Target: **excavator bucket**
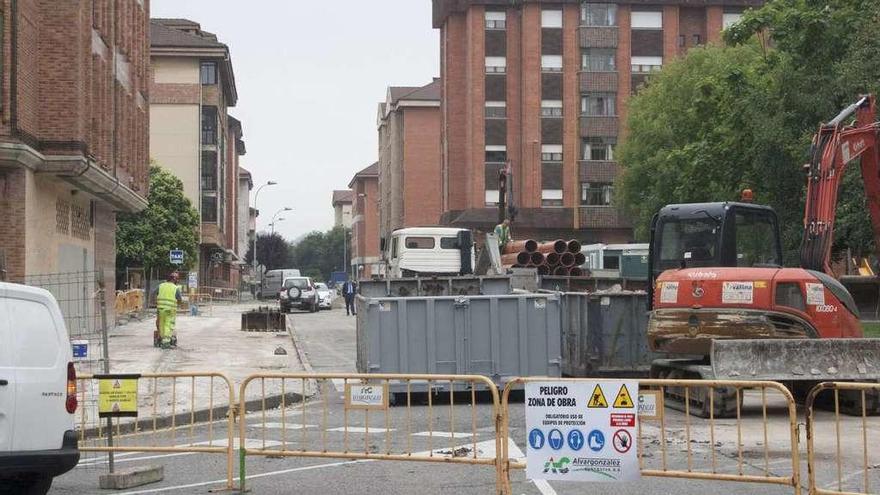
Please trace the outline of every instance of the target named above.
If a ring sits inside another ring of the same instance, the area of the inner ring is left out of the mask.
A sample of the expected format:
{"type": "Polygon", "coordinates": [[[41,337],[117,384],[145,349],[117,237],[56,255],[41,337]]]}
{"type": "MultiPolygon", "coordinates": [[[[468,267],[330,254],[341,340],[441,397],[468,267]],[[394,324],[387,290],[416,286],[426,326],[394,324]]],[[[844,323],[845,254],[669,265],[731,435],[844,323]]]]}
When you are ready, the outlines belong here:
{"type": "Polygon", "coordinates": [[[737,340],[713,340],[711,351],[711,362],[716,379],[792,381],[841,381],[846,380],[869,381],[880,380],[880,339],[861,338],[857,339],[759,339],[737,340]]]}

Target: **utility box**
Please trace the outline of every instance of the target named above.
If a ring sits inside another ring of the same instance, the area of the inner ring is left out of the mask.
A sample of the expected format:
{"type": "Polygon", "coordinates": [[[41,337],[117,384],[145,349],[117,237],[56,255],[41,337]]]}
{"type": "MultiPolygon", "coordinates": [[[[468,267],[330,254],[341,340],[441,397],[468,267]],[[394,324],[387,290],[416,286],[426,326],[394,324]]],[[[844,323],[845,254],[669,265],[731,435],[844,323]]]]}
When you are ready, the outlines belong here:
{"type": "Polygon", "coordinates": [[[360,373],[459,374],[477,374],[489,377],[500,387],[512,378],[520,376],[561,377],[561,302],[558,294],[527,293],[527,294],[428,297],[357,297],[357,368],[360,373]]]}

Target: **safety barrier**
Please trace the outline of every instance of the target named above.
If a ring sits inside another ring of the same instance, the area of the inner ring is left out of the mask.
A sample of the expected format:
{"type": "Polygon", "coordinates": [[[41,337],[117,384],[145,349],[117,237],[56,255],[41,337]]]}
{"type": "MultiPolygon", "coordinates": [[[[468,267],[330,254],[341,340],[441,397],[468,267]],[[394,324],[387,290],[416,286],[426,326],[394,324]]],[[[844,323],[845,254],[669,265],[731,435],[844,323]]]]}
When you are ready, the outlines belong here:
{"type": "MultiPolygon", "coordinates": [[[[876,472],[876,466],[871,464],[869,454],[873,449],[869,448],[869,428],[868,417],[877,413],[880,383],[825,382],[817,385],[808,393],[804,406],[806,419],[809,489],[811,495],[842,495],[880,493],[880,479],[875,475],[872,492],[871,474],[876,472]],[[831,410],[827,415],[833,415],[834,427],[816,428],[816,406],[820,404],[831,410]],[[821,452],[827,452],[829,444],[833,444],[834,453],[832,457],[835,470],[822,461],[828,460],[828,455],[820,456],[817,442],[823,446],[821,452]],[[851,434],[847,438],[858,438],[857,442],[847,442],[845,446],[841,440],[842,429],[851,434]],[[844,464],[859,466],[853,471],[844,473],[844,464]],[[819,474],[830,477],[830,479],[816,480],[819,474]],[[852,415],[841,418],[842,409],[852,415]],[[833,392],[831,400],[827,400],[829,395],[822,392],[833,392]]],[[[872,426],[876,429],[878,425],[876,421],[872,426]]],[[[876,442],[876,437],[870,441],[876,442]]]]}
{"type": "MultiPolygon", "coordinates": [[[[799,447],[796,405],[790,392],[781,384],[775,382],[652,379],[638,381],[642,394],[647,390],[657,390],[670,407],[681,410],[677,413],[661,411],[656,420],[639,419],[637,426],[639,468],[643,476],[760,483],[790,486],[796,495],[800,493],[799,447]],[[781,455],[792,471],[783,476],[774,474],[778,461],[771,462],[770,457],[781,455]],[[781,442],[771,434],[771,430],[785,429],[787,440],[781,442]],[[770,425],[771,415],[783,416],[778,425],[770,425]],[[698,409],[706,418],[695,418],[698,409]],[[744,408],[745,398],[751,403],[744,408]],[[657,445],[660,452],[652,451],[657,445]]],[[[510,397],[513,390],[528,382],[545,381],[562,384],[578,382],[603,383],[609,380],[542,378],[517,378],[508,383],[503,390],[501,405],[503,419],[499,436],[503,443],[504,493],[511,493],[510,469],[526,469],[525,461],[510,458],[510,397]]]]}
{"type": "Polygon", "coordinates": [[[494,469],[496,486],[501,487],[500,439],[497,434],[500,415],[498,389],[492,381],[482,375],[437,375],[292,373],[288,374],[255,374],[245,379],[240,386],[240,490],[245,491],[247,456],[274,456],[427,462],[490,466],[494,469]],[[488,431],[493,432],[493,438],[486,440],[495,454],[480,457],[478,436],[488,431]],[[478,417],[478,394],[486,395],[492,406],[492,417],[478,417]],[[265,393],[268,381],[275,391],[280,391],[280,401],[269,402],[265,393]],[[258,446],[248,447],[246,433],[255,429],[259,432],[258,446]],[[248,388],[259,386],[261,391],[258,399],[248,401],[248,388]],[[419,411],[414,414],[414,403],[423,405],[427,411],[427,418],[419,411]],[[384,440],[371,445],[371,427],[373,435],[382,435],[384,440]],[[342,392],[344,401],[331,392],[335,387],[342,392]],[[259,421],[248,421],[248,413],[255,413],[259,421]],[[463,434],[456,431],[463,426],[470,429],[463,434]],[[450,428],[448,432],[436,429],[441,426],[450,428]],[[316,402],[307,400],[317,394],[316,402]],[[445,418],[434,419],[445,412],[445,418]],[[295,410],[288,414],[289,405],[295,410]],[[267,440],[267,434],[275,436],[267,440]]]}
{"type": "Polygon", "coordinates": [[[205,453],[226,455],[227,488],[234,489],[233,478],[235,413],[233,406],[237,403],[232,382],[225,374],[213,372],[182,372],[178,373],[162,373],[87,375],[78,377],[76,423],[80,452],[108,452],[107,458],[89,458],[81,460],[81,465],[109,464],[112,470],[115,453],[153,452],[158,453],[205,453]]]}
{"type": "Polygon", "coordinates": [[[231,304],[240,302],[240,293],[238,289],[202,286],[195,291],[200,296],[210,296],[214,302],[221,303],[227,303],[231,304]]]}
{"type": "Polygon", "coordinates": [[[115,308],[116,315],[129,315],[142,313],[144,309],[144,291],[140,289],[134,289],[126,291],[116,291],[115,308]]]}

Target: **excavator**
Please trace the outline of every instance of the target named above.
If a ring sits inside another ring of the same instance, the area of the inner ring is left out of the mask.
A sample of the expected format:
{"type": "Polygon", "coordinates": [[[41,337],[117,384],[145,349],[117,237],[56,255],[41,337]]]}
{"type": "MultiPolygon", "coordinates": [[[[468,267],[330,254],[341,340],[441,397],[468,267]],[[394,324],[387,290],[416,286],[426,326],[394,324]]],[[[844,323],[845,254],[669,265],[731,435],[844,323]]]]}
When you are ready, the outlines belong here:
{"type": "MultiPolygon", "coordinates": [[[[876,121],[875,97],[868,94],[849,106],[828,123],[822,124],[812,140],[810,161],[805,167],[807,186],[800,268],[784,268],[778,218],[772,207],[753,204],[751,190],[743,191],[743,201],[666,205],[652,218],[649,260],[649,306],[648,341],[650,349],[677,356],[673,358],[653,361],[650,376],[654,378],[757,380],[783,381],[800,398],[818,381],[875,381],[880,379],[880,339],[864,338],[854,298],[831,273],[832,245],[839,187],[847,165],[859,159],[876,248],[880,249],[880,125],[876,121]]],[[[733,388],[717,387],[687,394],[691,412],[704,417],[734,417],[742,397],[733,388]]],[[[842,412],[862,414],[861,393],[841,393],[838,401],[842,412]]],[[[864,405],[869,414],[880,414],[880,394],[868,394],[864,405]]],[[[682,408],[685,395],[671,388],[667,393],[667,405],[682,408]]]]}

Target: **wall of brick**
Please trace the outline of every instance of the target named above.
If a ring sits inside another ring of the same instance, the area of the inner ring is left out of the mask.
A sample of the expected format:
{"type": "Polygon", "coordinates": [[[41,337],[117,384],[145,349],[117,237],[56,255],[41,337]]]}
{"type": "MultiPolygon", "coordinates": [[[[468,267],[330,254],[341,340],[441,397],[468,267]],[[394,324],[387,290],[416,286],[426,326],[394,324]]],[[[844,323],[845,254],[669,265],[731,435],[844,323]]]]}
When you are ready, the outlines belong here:
{"type": "Polygon", "coordinates": [[[664,64],[669,63],[679,55],[679,6],[675,5],[668,5],[663,7],[662,17],[663,27],[663,58],[664,64]]]}
{"type": "Polygon", "coordinates": [[[25,246],[27,234],[25,230],[25,176],[27,172],[23,169],[0,169],[0,256],[4,260],[6,272],[6,281],[21,281],[25,275],[25,246]]]}
{"type": "Polygon", "coordinates": [[[485,200],[483,174],[485,155],[485,86],[483,82],[485,78],[485,11],[483,7],[476,6],[468,10],[467,15],[468,60],[467,65],[468,74],[467,95],[467,115],[466,119],[467,137],[467,150],[465,175],[455,178],[462,183],[462,188],[467,190],[466,204],[470,207],[484,206],[485,200]]]}
{"type": "Polygon", "coordinates": [[[440,126],[439,108],[433,107],[421,108],[411,107],[403,110],[404,127],[403,138],[403,185],[401,192],[404,198],[403,205],[403,222],[401,226],[437,225],[442,214],[440,191],[436,186],[440,179],[440,150],[439,146],[440,126]]]}
{"type": "MultiPolygon", "coordinates": [[[[580,9],[578,5],[563,5],[563,116],[578,115],[580,106],[579,75],[581,63],[581,54],[578,37],[580,20],[580,9]]],[[[577,162],[580,143],[577,119],[568,117],[563,119],[563,205],[567,207],[575,207],[578,203],[578,169],[577,162]]]]}
{"type": "Polygon", "coordinates": [[[711,43],[717,43],[721,42],[721,33],[723,25],[723,6],[717,5],[712,5],[707,7],[706,12],[706,28],[708,41],[711,43]]]}

